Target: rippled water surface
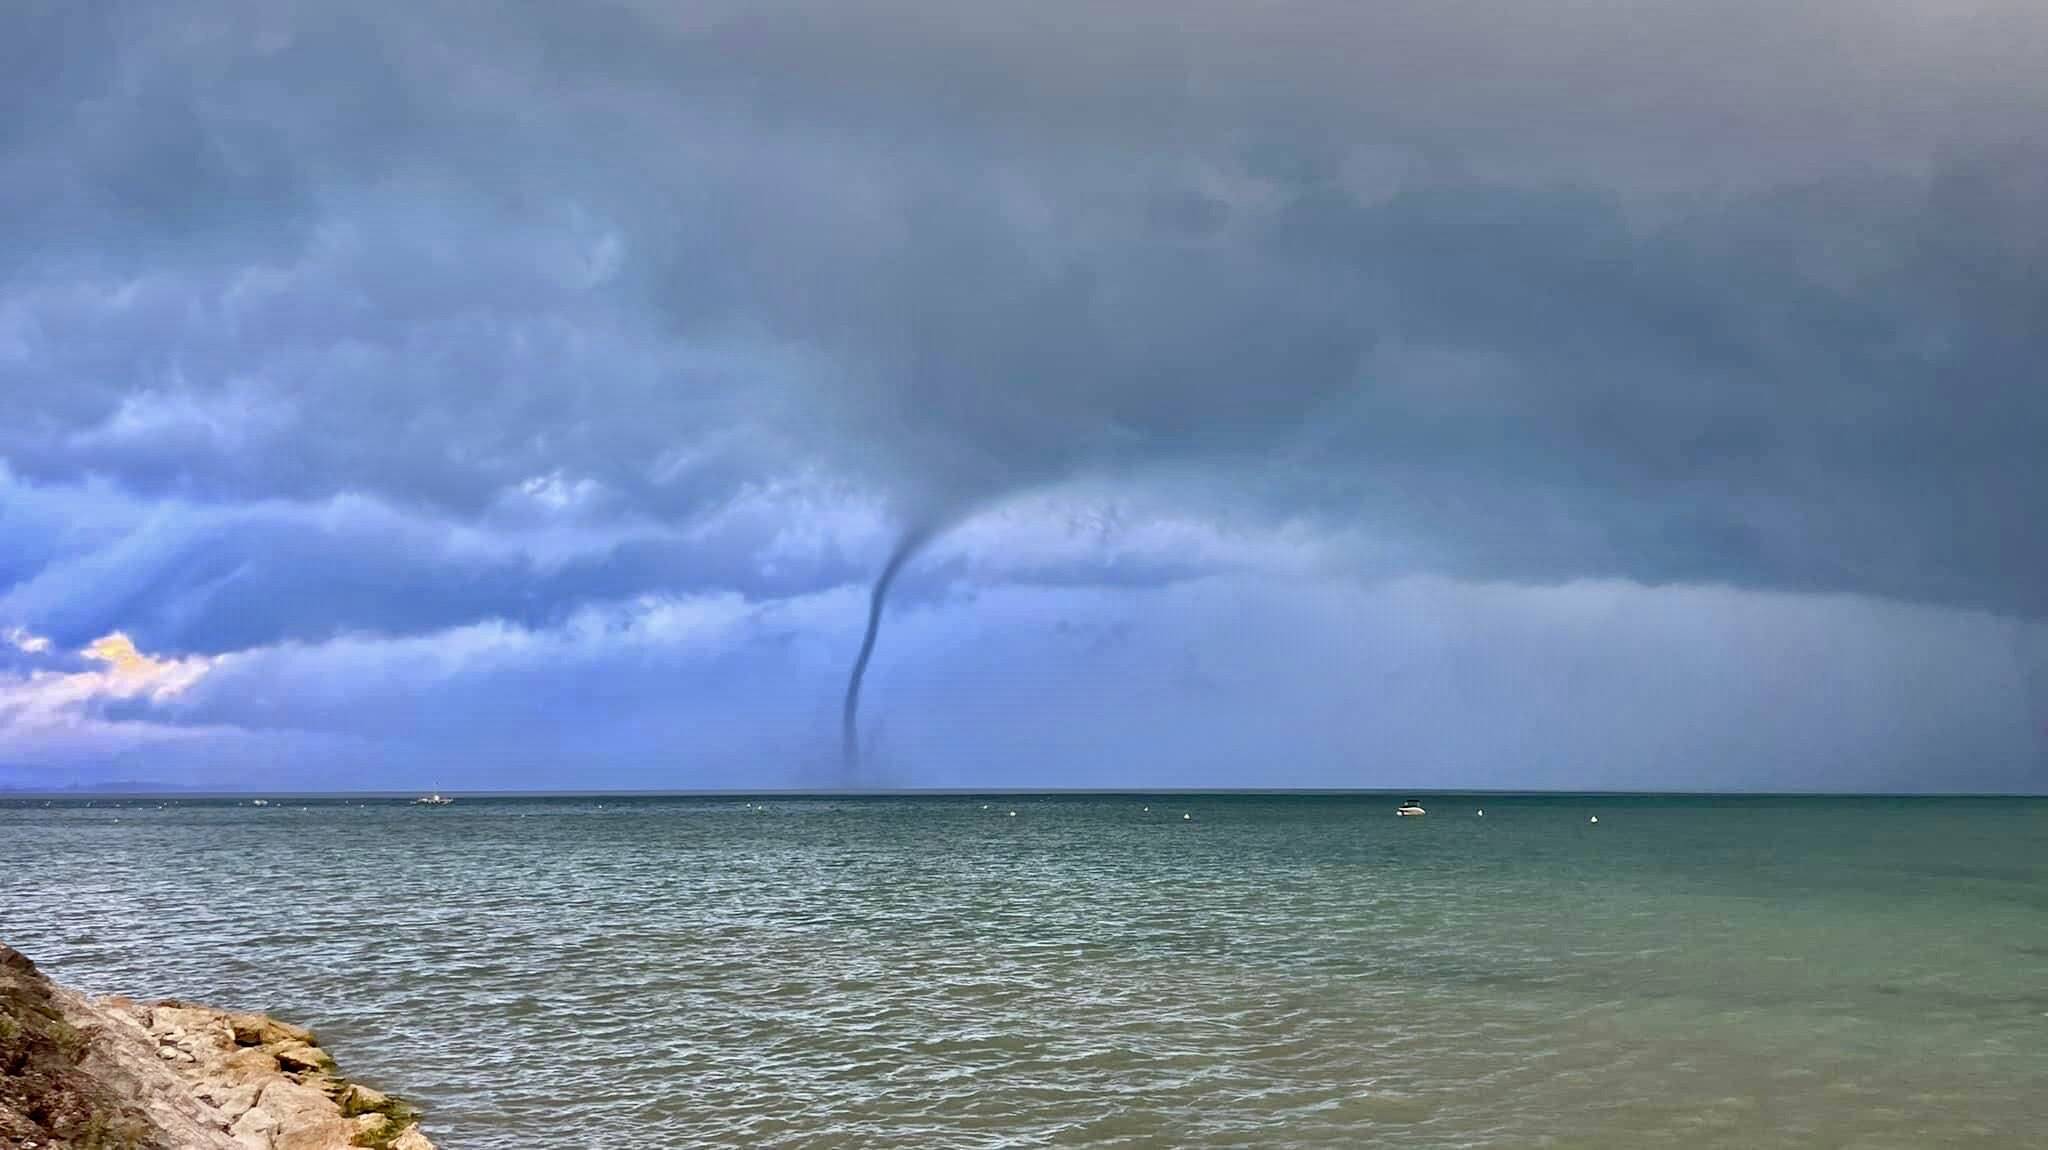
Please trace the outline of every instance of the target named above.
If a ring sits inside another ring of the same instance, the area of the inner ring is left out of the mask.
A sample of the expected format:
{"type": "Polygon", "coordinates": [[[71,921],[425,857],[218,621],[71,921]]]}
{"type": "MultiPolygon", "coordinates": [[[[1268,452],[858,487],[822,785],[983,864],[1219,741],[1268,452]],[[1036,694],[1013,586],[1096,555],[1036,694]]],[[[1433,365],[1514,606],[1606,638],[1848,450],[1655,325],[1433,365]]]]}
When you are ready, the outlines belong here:
{"type": "Polygon", "coordinates": [[[349,1069],[420,1099],[443,1148],[763,1146],[2042,1146],[2048,1123],[2048,801],[1711,799],[1433,798],[1426,819],[1395,819],[1386,797],[464,800],[440,810],[376,801],[0,803],[0,937],[85,989],[261,1008],[316,1026],[349,1069]]]}

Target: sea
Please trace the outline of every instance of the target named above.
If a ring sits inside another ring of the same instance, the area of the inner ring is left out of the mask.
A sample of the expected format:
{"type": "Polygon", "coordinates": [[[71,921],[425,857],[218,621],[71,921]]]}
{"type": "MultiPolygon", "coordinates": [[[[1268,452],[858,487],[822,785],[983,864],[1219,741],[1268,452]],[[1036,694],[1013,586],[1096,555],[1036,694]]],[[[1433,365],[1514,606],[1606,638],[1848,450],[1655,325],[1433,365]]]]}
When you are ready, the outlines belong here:
{"type": "Polygon", "coordinates": [[[313,1026],[350,1075],[416,1099],[442,1150],[722,1147],[2048,1147],[2048,799],[1420,794],[1426,817],[1396,818],[1397,795],[1131,794],[461,798],[446,808],[370,798],[0,800],[0,935],[61,981],[86,990],[258,1009],[313,1026]]]}

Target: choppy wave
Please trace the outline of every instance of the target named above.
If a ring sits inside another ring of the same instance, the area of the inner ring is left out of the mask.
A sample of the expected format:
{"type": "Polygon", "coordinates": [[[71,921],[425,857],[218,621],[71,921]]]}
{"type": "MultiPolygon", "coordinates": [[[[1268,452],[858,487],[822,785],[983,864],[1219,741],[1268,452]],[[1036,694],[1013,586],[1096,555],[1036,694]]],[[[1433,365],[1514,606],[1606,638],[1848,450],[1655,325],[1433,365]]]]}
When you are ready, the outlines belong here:
{"type": "Polygon", "coordinates": [[[313,1024],[353,1071],[420,1098],[445,1148],[750,1147],[2028,1145],[2048,1118],[2048,1006],[2038,961],[2048,928],[2035,900],[2048,876],[2048,803],[1487,799],[1484,820],[1439,801],[1425,820],[1395,820],[1385,799],[1184,798],[464,801],[445,809],[353,802],[0,805],[0,934],[73,985],[261,1008],[313,1024]]]}

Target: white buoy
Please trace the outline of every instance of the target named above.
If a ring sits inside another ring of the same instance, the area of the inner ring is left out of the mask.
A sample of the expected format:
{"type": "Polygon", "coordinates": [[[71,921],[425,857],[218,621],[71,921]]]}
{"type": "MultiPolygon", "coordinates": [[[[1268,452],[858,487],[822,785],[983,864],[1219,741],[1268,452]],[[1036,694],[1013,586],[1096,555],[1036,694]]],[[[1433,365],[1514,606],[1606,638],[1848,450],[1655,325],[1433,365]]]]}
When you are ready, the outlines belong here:
{"type": "Polygon", "coordinates": [[[1184,821],[1191,821],[1192,817],[1191,813],[1184,813],[1183,816],[1184,821]]]}
{"type": "Polygon", "coordinates": [[[1599,822],[1597,816],[1593,816],[1589,818],[1589,823],[1596,824],[1599,822]]]}
{"type": "Polygon", "coordinates": [[[1009,817],[1016,817],[1017,813],[1014,809],[1007,812],[1009,817]]]}
{"type": "Polygon", "coordinates": [[[1485,813],[1483,809],[1476,810],[1476,817],[1484,817],[1485,813]]]}

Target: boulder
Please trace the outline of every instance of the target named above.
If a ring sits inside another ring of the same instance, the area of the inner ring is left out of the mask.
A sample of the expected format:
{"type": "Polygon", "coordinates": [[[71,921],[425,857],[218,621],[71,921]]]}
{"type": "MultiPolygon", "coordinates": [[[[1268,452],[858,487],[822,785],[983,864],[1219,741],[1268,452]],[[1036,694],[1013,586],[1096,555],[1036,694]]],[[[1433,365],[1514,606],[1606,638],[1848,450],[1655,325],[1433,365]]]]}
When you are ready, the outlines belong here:
{"type": "Polygon", "coordinates": [[[197,1097],[211,1106],[224,1118],[231,1123],[237,1120],[255,1105],[261,1092],[261,1084],[250,1082],[235,1082],[219,1079],[210,1079],[199,1084],[194,1090],[197,1097]]]}
{"type": "Polygon", "coordinates": [[[214,1071],[216,1075],[231,1081],[263,1083],[279,1075],[281,1071],[277,1059],[268,1052],[259,1048],[242,1048],[234,1051],[220,1061],[214,1071]]]}
{"type": "Polygon", "coordinates": [[[296,1040],[263,1048],[284,1072],[294,1074],[323,1071],[331,1068],[334,1064],[332,1058],[323,1049],[296,1040]]]}
{"type": "Polygon", "coordinates": [[[317,1045],[313,1031],[260,1014],[238,1013],[225,1016],[235,1043],[242,1046],[261,1046],[294,1042],[310,1046],[317,1045]]]}
{"type": "Polygon", "coordinates": [[[231,1124],[230,1131],[236,1141],[246,1146],[256,1147],[260,1150],[270,1150],[272,1135],[279,1125],[277,1117],[268,1110],[259,1106],[252,1106],[231,1124]]]}
{"type": "Polygon", "coordinates": [[[350,1084],[343,1097],[338,1099],[345,1111],[356,1113],[364,1113],[384,1110],[392,1104],[388,1096],[372,1088],[359,1084],[350,1084]]]}

